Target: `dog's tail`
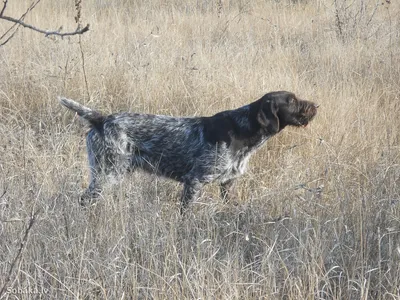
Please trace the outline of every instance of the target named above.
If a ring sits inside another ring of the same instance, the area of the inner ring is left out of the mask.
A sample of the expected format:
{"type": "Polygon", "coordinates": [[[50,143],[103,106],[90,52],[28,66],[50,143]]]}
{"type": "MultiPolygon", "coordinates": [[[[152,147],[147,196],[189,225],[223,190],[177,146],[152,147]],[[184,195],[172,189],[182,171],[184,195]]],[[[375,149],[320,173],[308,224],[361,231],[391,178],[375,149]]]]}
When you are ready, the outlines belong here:
{"type": "Polygon", "coordinates": [[[74,111],[81,117],[85,120],[89,122],[89,124],[97,129],[103,128],[102,127],[102,126],[106,117],[104,116],[100,113],[96,111],[82,105],[70,99],[68,99],[64,97],[58,97],[58,99],[62,105],[63,105],[73,111],[74,111]]]}

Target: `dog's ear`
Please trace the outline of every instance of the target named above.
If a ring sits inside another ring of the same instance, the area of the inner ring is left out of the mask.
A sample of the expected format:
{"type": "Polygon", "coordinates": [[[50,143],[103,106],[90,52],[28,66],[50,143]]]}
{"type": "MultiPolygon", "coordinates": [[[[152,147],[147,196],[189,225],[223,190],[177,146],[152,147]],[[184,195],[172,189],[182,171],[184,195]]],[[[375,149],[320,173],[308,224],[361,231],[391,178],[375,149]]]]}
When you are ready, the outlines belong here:
{"type": "Polygon", "coordinates": [[[268,133],[273,134],[278,133],[280,124],[279,123],[279,119],[277,115],[278,109],[278,108],[277,104],[273,101],[268,100],[268,101],[262,103],[259,111],[257,115],[257,120],[263,129],[264,128],[268,133]]]}

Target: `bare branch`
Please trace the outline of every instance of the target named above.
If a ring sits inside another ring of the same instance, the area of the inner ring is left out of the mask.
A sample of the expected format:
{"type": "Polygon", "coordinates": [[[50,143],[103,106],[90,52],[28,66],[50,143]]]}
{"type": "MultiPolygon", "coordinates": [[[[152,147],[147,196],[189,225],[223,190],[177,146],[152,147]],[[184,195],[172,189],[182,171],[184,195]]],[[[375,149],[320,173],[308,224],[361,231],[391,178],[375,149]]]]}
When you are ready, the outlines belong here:
{"type": "Polygon", "coordinates": [[[3,6],[2,10],[0,12],[0,16],[2,16],[6,8],[8,0],[4,0],[3,3],[4,3],[3,6]]]}
{"type": "Polygon", "coordinates": [[[46,37],[51,35],[55,35],[63,37],[65,36],[69,36],[73,35],[82,34],[88,31],[89,29],[89,24],[88,24],[83,28],[79,28],[79,25],[78,27],[75,31],[62,33],[61,34],[60,29],[51,31],[47,30],[43,30],[17,19],[10,17],[2,15],[0,18],[20,25],[38,32],[41,33],[45,34],[46,37]]]}
{"type": "Polygon", "coordinates": [[[16,33],[20,26],[22,26],[38,32],[45,34],[46,37],[53,35],[62,36],[60,37],[82,34],[89,30],[89,23],[82,29],[80,24],[75,31],[62,33],[61,31],[62,27],[57,30],[43,30],[36,27],[32,25],[25,23],[24,20],[27,14],[34,9],[41,0],[33,1],[25,13],[18,19],[11,17],[5,16],[4,14],[8,1],[9,0],[3,0],[3,7],[0,12],[0,19],[6,20],[10,22],[15,23],[0,37],[0,41],[4,39],[11,30],[15,29],[9,37],[5,41],[0,44],[0,47],[8,43],[8,41],[12,39],[16,33]]]}
{"type": "MultiPolygon", "coordinates": [[[[14,32],[2,43],[1,42],[0,47],[3,46],[9,42],[14,36],[18,30],[20,26],[19,24],[15,23],[0,37],[0,41],[12,30],[15,28],[14,32]]],[[[41,0],[37,0],[36,2],[33,1],[24,14],[23,13],[19,19],[21,21],[23,21],[27,14],[35,8],[41,0]]],[[[0,16],[4,15],[4,13],[8,0],[4,0],[4,4],[1,15],[0,16]]]]}
{"type": "MultiPolygon", "coordinates": [[[[0,44],[0,48],[1,47],[5,45],[13,38],[16,33],[18,29],[18,26],[13,33],[3,42],[0,44]]],[[[3,35],[3,37],[13,28],[12,26],[7,32],[7,33],[3,35]]],[[[0,40],[2,39],[1,37],[0,40]]]]}
{"type": "Polygon", "coordinates": [[[7,40],[7,41],[0,45],[1,46],[7,42],[17,31],[19,27],[19,25],[15,23],[0,37],[0,41],[3,40],[4,37],[8,35],[7,34],[17,26],[17,27],[12,34],[7,40]]]}

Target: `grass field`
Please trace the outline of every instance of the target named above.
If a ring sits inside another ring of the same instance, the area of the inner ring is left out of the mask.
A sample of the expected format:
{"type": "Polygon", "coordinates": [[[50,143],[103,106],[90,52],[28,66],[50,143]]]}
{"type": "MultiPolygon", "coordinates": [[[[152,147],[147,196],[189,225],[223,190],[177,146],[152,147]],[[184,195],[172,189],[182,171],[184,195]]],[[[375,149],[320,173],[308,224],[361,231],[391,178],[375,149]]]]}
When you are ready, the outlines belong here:
{"type": "MultiPolygon", "coordinates": [[[[90,31],[80,37],[48,38],[32,30],[20,28],[16,34],[0,51],[0,279],[1,299],[400,299],[400,1],[344,0],[171,1],[82,0],[81,24],[90,23],[90,31]],[[135,173],[120,184],[104,191],[104,201],[86,211],[78,205],[79,194],[88,186],[84,125],[56,101],[58,95],[66,96],[107,113],[122,111],[188,116],[211,115],[222,110],[235,108],[254,101],[268,91],[289,90],[320,105],[318,115],[306,129],[285,129],[252,157],[247,174],[239,179],[235,190],[238,206],[224,205],[218,196],[218,186],[208,185],[185,219],[179,215],[180,184],[147,174],[135,173]]],[[[74,1],[42,0],[26,18],[26,22],[45,29],[56,29],[62,24],[64,32],[76,30],[74,1]]],[[[19,18],[29,6],[29,1],[9,0],[5,15],[19,18]]],[[[0,36],[13,24],[0,19],[0,36]]]]}

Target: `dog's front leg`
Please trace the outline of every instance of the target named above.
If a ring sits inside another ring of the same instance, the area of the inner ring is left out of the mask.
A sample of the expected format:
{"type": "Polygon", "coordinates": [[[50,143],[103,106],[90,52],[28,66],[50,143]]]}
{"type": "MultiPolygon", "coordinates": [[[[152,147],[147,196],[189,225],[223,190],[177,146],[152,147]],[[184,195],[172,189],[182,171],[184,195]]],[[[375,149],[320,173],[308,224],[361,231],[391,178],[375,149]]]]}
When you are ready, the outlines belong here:
{"type": "Polygon", "coordinates": [[[191,202],[197,198],[201,189],[203,185],[202,183],[196,180],[196,181],[185,182],[181,198],[181,207],[180,211],[181,215],[183,215],[187,209],[190,202],[191,202]]]}
{"type": "Polygon", "coordinates": [[[220,183],[220,195],[224,203],[228,203],[231,197],[231,193],[233,189],[235,180],[234,179],[230,179],[228,180],[220,183]]]}

